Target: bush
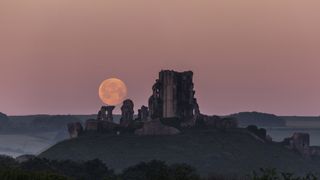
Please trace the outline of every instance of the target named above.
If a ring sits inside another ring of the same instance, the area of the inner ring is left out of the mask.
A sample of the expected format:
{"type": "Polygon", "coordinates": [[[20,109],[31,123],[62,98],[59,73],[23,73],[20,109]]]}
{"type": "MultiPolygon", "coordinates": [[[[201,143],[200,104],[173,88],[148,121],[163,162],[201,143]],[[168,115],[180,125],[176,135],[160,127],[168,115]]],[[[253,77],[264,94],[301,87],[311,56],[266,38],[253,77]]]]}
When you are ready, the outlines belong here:
{"type": "Polygon", "coordinates": [[[4,155],[0,155],[0,169],[4,169],[14,167],[18,167],[19,164],[17,163],[15,159],[9,156],[4,155]]]}
{"type": "Polygon", "coordinates": [[[170,166],[166,165],[166,162],[154,160],[147,163],[143,162],[136,165],[128,168],[123,171],[121,175],[121,179],[126,180],[151,180],[149,179],[156,180],[200,180],[200,176],[196,173],[196,170],[192,167],[188,165],[184,164],[175,164],[170,166]]]}
{"type": "Polygon", "coordinates": [[[277,169],[265,169],[261,168],[259,173],[254,171],[251,176],[248,177],[252,180],[317,180],[317,178],[315,175],[311,174],[307,174],[306,176],[302,177],[297,177],[292,173],[279,173],[275,170],[277,169]]]}
{"type": "Polygon", "coordinates": [[[0,174],[1,180],[68,180],[71,178],[67,178],[67,177],[55,174],[46,172],[32,172],[24,171],[19,169],[15,169],[11,168],[13,169],[2,169],[0,170],[0,174]]]}
{"type": "Polygon", "coordinates": [[[100,179],[109,178],[109,179],[115,177],[113,170],[111,170],[100,160],[96,159],[88,161],[82,163],[80,162],[76,162],[68,160],[62,161],[52,161],[45,159],[36,158],[25,162],[21,163],[20,168],[31,172],[39,171],[42,172],[48,172],[60,174],[77,179],[100,180],[100,179]]]}
{"type": "MultiPolygon", "coordinates": [[[[47,159],[34,158],[19,164],[12,158],[5,156],[0,156],[0,180],[67,180],[71,179],[78,180],[200,180],[201,178],[197,173],[195,168],[186,164],[178,164],[168,165],[163,161],[154,160],[149,162],[142,162],[136,165],[127,168],[120,174],[116,175],[113,170],[109,169],[101,160],[96,159],[84,162],[76,162],[68,160],[62,161],[49,160],[47,159]]],[[[312,174],[308,174],[303,177],[297,177],[291,173],[280,173],[275,170],[277,169],[260,169],[259,173],[254,171],[251,175],[244,178],[230,175],[229,176],[223,175],[211,175],[207,180],[317,180],[316,176],[312,174]]]]}
{"type": "Polygon", "coordinates": [[[172,179],[177,180],[199,180],[200,178],[200,177],[197,173],[195,168],[189,165],[185,164],[172,164],[169,169],[169,173],[172,179]]]}
{"type": "Polygon", "coordinates": [[[128,168],[123,171],[121,175],[121,178],[125,180],[148,180],[150,179],[155,180],[159,180],[168,179],[169,175],[169,170],[167,166],[164,161],[158,161],[154,160],[152,161],[147,163],[143,162],[136,165],[128,168]]]}

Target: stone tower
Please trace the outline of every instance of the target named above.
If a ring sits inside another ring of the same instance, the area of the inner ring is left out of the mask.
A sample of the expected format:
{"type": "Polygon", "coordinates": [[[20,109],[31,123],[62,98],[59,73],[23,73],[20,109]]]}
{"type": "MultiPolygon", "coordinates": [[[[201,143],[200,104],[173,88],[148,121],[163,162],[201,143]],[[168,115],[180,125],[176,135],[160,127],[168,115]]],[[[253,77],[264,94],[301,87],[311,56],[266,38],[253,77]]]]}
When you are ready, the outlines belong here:
{"type": "Polygon", "coordinates": [[[160,118],[179,118],[185,120],[190,119],[194,117],[194,112],[196,107],[198,107],[196,100],[194,97],[195,92],[193,82],[193,71],[179,72],[167,70],[164,70],[159,73],[159,78],[156,82],[153,87],[153,93],[149,100],[149,111],[151,119],[160,118]]]}

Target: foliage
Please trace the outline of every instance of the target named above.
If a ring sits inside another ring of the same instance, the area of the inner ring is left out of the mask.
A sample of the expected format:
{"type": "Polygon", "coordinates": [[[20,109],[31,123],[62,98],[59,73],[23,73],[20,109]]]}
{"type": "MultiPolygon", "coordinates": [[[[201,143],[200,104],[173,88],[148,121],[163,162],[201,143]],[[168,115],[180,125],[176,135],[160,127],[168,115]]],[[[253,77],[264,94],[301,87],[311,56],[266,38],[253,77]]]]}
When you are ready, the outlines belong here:
{"type": "Polygon", "coordinates": [[[200,176],[196,173],[196,170],[192,167],[188,165],[184,164],[174,164],[170,166],[166,165],[166,163],[162,161],[152,160],[154,161],[147,162],[143,162],[136,165],[128,168],[123,171],[121,175],[121,179],[126,180],[163,180],[163,179],[170,180],[200,180],[200,176]]]}
{"type": "Polygon", "coordinates": [[[34,172],[26,171],[19,169],[11,168],[9,169],[2,169],[0,170],[0,174],[1,180],[68,180],[71,179],[64,176],[46,172],[34,172]]]}
{"type": "MultiPolygon", "coordinates": [[[[184,163],[168,165],[163,161],[154,160],[147,162],[143,162],[125,169],[119,174],[115,174],[113,170],[109,169],[101,160],[96,159],[84,162],[77,162],[68,160],[60,161],[36,158],[33,158],[21,163],[16,162],[13,158],[6,156],[0,156],[0,180],[72,180],[148,180],[199,180],[201,179],[195,168],[184,163]]],[[[236,175],[232,176],[220,175],[211,175],[207,180],[284,180],[317,180],[316,176],[312,174],[308,174],[303,177],[297,177],[291,173],[280,173],[275,170],[277,169],[260,169],[259,173],[254,171],[251,175],[244,178],[238,177],[236,175]]]]}
{"type": "Polygon", "coordinates": [[[277,169],[265,169],[261,168],[259,172],[254,171],[250,177],[250,179],[255,180],[316,180],[318,179],[315,175],[310,173],[303,177],[298,177],[296,176],[292,173],[280,173],[275,170],[277,169]]]}
{"type": "Polygon", "coordinates": [[[4,155],[0,155],[0,169],[2,169],[16,167],[18,166],[18,164],[12,157],[4,155]]]}
{"type": "Polygon", "coordinates": [[[196,180],[200,179],[199,175],[196,173],[196,169],[193,167],[189,165],[182,163],[184,164],[174,164],[170,166],[169,173],[172,178],[172,179],[177,180],[196,180]]]}
{"type": "Polygon", "coordinates": [[[77,179],[84,179],[97,180],[105,178],[115,177],[113,170],[108,169],[108,167],[100,160],[96,159],[84,162],[76,162],[68,160],[62,161],[52,161],[45,159],[36,158],[20,164],[21,169],[31,171],[47,171],[56,173],[60,174],[77,179]]]}

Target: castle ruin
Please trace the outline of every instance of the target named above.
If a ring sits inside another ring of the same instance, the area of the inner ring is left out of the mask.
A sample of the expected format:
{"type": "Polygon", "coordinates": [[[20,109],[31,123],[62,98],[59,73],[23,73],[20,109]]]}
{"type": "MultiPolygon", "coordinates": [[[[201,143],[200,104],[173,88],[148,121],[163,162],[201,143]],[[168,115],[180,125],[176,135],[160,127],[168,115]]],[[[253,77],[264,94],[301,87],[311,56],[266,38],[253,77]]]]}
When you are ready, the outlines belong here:
{"type": "Polygon", "coordinates": [[[149,114],[151,119],[162,118],[177,118],[181,120],[189,120],[194,118],[197,109],[199,109],[196,98],[194,96],[195,94],[193,80],[193,71],[178,72],[169,70],[164,70],[159,73],[159,77],[156,81],[152,88],[153,93],[149,99],[149,114]]]}
{"type": "MultiPolygon", "coordinates": [[[[113,122],[113,117],[112,112],[115,107],[113,106],[102,106],[97,115],[97,119],[90,119],[85,122],[85,128],[84,132],[89,131],[93,131],[113,133],[134,133],[140,135],[154,135],[177,134],[184,128],[190,128],[195,127],[197,123],[202,125],[202,127],[224,129],[237,127],[237,121],[229,118],[218,118],[201,114],[195,95],[193,80],[193,71],[178,72],[171,70],[164,70],[159,72],[159,76],[152,88],[152,94],[149,99],[148,103],[148,107],[142,106],[138,111],[138,117],[134,120],[134,104],[132,100],[128,99],[123,102],[121,109],[121,115],[120,124],[113,122]]],[[[71,130],[76,125],[70,124],[71,130]]],[[[72,136],[77,136],[75,132],[72,136]]]]}

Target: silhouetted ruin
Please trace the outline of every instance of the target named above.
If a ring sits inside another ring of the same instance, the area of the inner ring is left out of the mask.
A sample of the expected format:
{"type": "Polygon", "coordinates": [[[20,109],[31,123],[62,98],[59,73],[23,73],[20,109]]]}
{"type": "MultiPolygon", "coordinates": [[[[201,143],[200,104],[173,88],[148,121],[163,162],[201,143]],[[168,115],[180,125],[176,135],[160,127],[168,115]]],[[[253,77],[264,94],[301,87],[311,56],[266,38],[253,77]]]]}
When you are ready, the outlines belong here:
{"type": "Polygon", "coordinates": [[[152,119],[159,118],[178,118],[184,120],[189,120],[194,118],[195,113],[195,109],[198,105],[196,100],[194,97],[195,94],[193,80],[193,71],[177,72],[168,70],[164,70],[159,73],[159,78],[153,86],[153,93],[149,99],[149,106],[150,116],[152,119]]]}
{"type": "Polygon", "coordinates": [[[143,121],[144,122],[149,120],[149,111],[148,107],[147,107],[143,105],[138,111],[138,116],[136,120],[141,121],[143,121]]]}
{"type": "Polygon", "coordinates": [[[113,106],[102,106],[98,113],[97,119],[90,119],[85,122],[85,131],[111,132],[114,133],[130,132],[139,135],[154,135],[175,134],[180,132],[181,128],[187,128],[200,127],[224,129],[237,128],[237,122],[235,119],[225,118],[217,118],[217,116],[209,116],[201,114],[199,106],[195,97],[195,94],[193,80],[193,71],[178,72],[170,70],[164,70],[159,73],[159,77],[152,87],[152,94],[149,99],[148,106],[149,107],[143,106],[138,110],[138,117],[134,120],[134,104],[132,100],[128,99],[124,101],[121,107],[121,115],[120,124],[113,122],[113,117],[112,112],[115,107],[113,106]]]}
{"type": "Polygon", "coordinates": [[[102,106],[99,112],[98,113],[97,120],[102,120],[100,121],[107,120],[106,110],[107,112],[106,107],[107,106],[102,106]]]}
{"type": "MultiPolygon", "coordinates": [[[[125,133],[133,133],[137,135],[171,135],[178,134],[186,128],[205,128],[221,130],[233,129],[238,128],[238,122],[235,118],[227,117],[212,116],[201,114],[201,112],[195,96],[192,71],[178,72],[170,70],[164,70],[159,73],[159,77],[152,87],[152,94],[149,99],[148,103],[148,107],[142,106],[138,111],[138,116],[134,120],[134,102],[129,99],[124,100],[121,109],[121,115],[120,124],[113,122],[113,116],[112,112],[115,106],[102,106],[97,115],[97,119],[88,119],[85,123],[84,130],[80,122],[68,123],[68,129],[71,139],[88,132],[97,132],[118,134],[125,133]]],[[[290,149],[298,152],[305,157],[316,156],[320,156],[320,147],[310,146],[310,136],[306,133],[294,133],[292,137],[285,139],[281,144],[290,149]]],[[[271,137],[267,135],[266,130],[253,125],[246,128],[247,132],[262,142],[272,142],[271,137]]]]}
{"type": "Polygon", "coordinates": [[[113,122],[113,111],[115,107],[116,106],[106,106],[107,115],[107,119],[106,120],[110,122],[113,122]]]}
{"type": "Polygon", "coordinates": [[[120,120],[120,125],[124,127],[128,127],[133,120],[134,110],[134,104],[132,100],[128,99],[124,101],[123,100],[123,104],[121,108],[122,116],[120,120]]]}

